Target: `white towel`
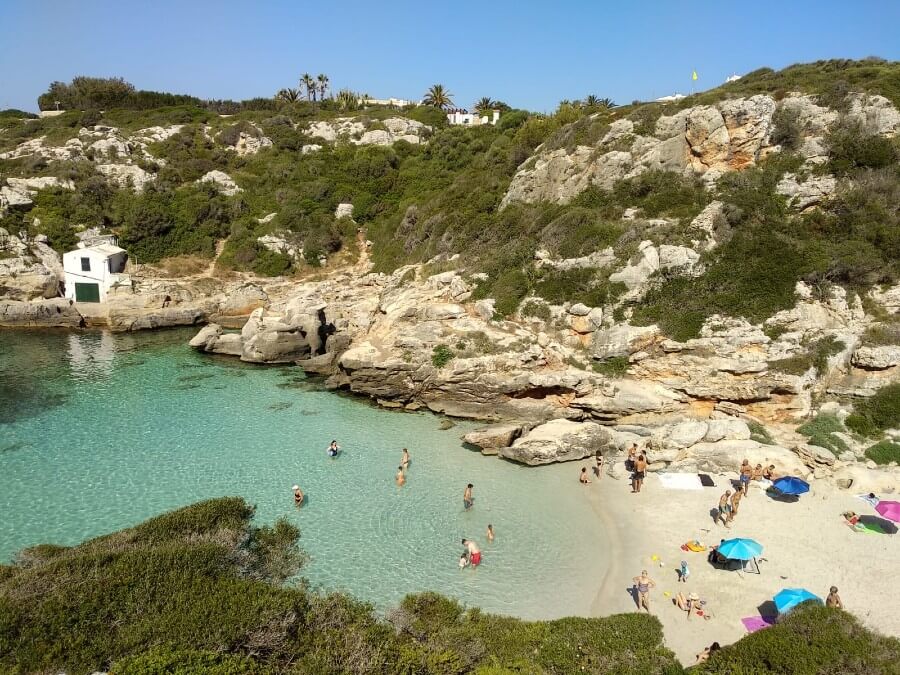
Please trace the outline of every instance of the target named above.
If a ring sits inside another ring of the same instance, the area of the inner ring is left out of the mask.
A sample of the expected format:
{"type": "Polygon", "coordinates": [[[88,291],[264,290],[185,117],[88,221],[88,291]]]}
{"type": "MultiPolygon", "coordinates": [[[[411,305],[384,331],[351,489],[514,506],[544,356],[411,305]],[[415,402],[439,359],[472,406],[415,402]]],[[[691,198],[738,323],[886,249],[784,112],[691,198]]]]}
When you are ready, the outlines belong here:
{"type": "Polygon", "coordinates": [[[703,486],[698,475],[694,473],[658,473],[657,475],[664,488],[682,490],[702,490],[703,486]]]}

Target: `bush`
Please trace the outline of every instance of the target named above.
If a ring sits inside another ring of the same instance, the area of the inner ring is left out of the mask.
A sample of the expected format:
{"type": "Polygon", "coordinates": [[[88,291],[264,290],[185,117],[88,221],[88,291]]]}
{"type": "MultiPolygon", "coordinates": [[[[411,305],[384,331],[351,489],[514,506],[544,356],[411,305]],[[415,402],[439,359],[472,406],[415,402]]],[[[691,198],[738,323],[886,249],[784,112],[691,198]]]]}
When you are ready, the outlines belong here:
{"type": "Polygon", "coordinates": [[[835,455],[845,452],[849,449],[845,442],[833,434],[846,431],[842,423],[836,416],[821,413],[798,428],[797,432],[808,437],[810,444],[827,449],[835,455]]]}
{"type": "Polygon", "coordinates": [[[765,445],[775,445],[775,441],[766,427],[760,423],[754,420],[749,420],[747,423],[751,434],[750,439],[765,445]]]}
{"type": "Polygon", "coordinates": [[[246,656],[188,649],[181,649],[169,646],[159,646],[139,655],[127,657],[115,662],[110,671],[116,675],[192,675],[196,673],[207,675],[266,675],[277,672],[246,656]]]}
{"type": "Polygon", "coordinates": [[[591,307],[600,307],[613,303],[625,290],[624,284],[610,282],[605,272],[592,268],[576,268],[569,270],[550,270],[543,273],[538,280],[534,287],[535,293],[551,304],[561,304],[567,301],[579,302],[591,307]]]}
{"type": "Polygon", "coordinates": [[[799,121],[799,110],[780,106],[776,110],[772,118],[773,129],[771,135],[771,142],[782,146],[782,151],[793,151],[798,150],[802,142],[802,131],[799,121]]]}
{"type": "Polygon", "coordinates": [[[434,367],[439,368],[443,368],[448,363],[456,357],[454,353],[447,345],[441,344],[434,347],[431,360],[434,367]]]}
{"type": "Polygon", "coordinates": [[[883,440],[878,443],[873,445],[866,449],[865,456],[869,459],[880,465],[886,465],[892,462],[900,463],[900,444],[894,442],[889,440],[883,440]]]}
{"type": "Polygon", "coordinates": [[[862,399],[854,403],[854,412],[846,419],[846,425],[852,430],[865,436],[871,437],[886,429],[900,427],[900,383],[883,386],[871,397],[862,399]]]}
{"type": "Polygon", "coordinates": [[[897,161],[897,153],[891,140],[880,136],[865,133],[858,124],[850,125],[845,124],[838,126],[830,131],[826,138],[826,143],[829,153],[829,167],[831,171],[839,175],[845,175],[857,169],[866,168],[876,169],[889,166],[897,161]]]}
{"type": "Polygon", "coordinates": [[[528,300],[523,302],[519,312],[522,317],[535,318],[545,321],[549,321],[551,317],[551,311],[549,305],[545,302],[537,300],[528,300]]]}
{"type": "Polygon", "coordinates": [[[829,358],[845,349],[846,345],[841,341],[832,336],[826,336],[810,344],[803,353],[783,359],[772,361],[768,364],[772,369],[795,375],[801,375],[807,372],[810,368],[814,368],[817,374],[822,377],[827,371],[829,358]]]}
{"type": "Polygon", "coordinates": [[[627,356],[615,356],[606,359],[601,362],[593,362],[593,369],[594,371],[612,378],[619,378],[623,377],[627,374],[629,367],[629,361],[627,356]]]}

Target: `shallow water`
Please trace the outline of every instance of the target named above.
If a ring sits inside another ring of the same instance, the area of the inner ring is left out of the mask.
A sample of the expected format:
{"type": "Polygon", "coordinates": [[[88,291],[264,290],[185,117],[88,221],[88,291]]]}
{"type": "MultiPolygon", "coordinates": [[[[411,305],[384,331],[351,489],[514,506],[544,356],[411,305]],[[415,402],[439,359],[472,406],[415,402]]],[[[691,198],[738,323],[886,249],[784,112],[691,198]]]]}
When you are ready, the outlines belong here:
{"type": "Polygon", "coordinates": [[[324,391],[295,367],[260,367],[194,353],[185,345],[193,330],[132,334],[0,331],[0,561],[10,561],[18,549],[44,542],[73,545],[87,538],[135,524],[163,511],[206,498],[238,494],[257,506],[257,520],[267,523],[282,515],[301,526],[303,547],[312,557],[304,573],[316,587],[346,590],[383,608],[396,603],[407,593],[433,589],[490,611],[540,618],[588,612],[605,565],[602,529],[577,482],[578,464],[529,469],[464,449],[459,437],[473,426],[461,423],[444,432],[436,415],[387,412],[357,400],[324,391]],[[484,550],[484,563],[476,570],[458,570],[461,537],[474,538],[484,550]],[[404,445],[413,457],[406,486],[398,489],[393,481],[404,445]],[[466,514],[461,495],[467,481],[475,484],[475,507],[466,514]],[[294,508],[290,486],[298,482],[309,497],[303,509],[294,508]],[[335,460],[324,451],[332,437],[344,447],[335,460]],[[487,523],[493,523],[498,537],[492,545],[484,540],[487,523]]]}

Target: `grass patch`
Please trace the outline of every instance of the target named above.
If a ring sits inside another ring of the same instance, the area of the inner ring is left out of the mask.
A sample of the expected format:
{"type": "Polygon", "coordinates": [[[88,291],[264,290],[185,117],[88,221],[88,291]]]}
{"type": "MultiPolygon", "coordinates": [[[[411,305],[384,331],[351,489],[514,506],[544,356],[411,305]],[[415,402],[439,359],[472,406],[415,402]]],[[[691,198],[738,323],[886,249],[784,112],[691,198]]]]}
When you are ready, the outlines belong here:
{"type": "Polygon", "coordinates": [[[551,320],[551,311],[549,305],[545,302],[537,300],[527,300],[521,304],[520,312],[521,316],[529,318],[536,318],[545,321],[551,320]]]}
{"type": "Polygon", "coordinates": [[[889,440],[883,440],[866,449],[865,456],[869,459],[880,465],[886,465],[892,462],[900,463],[900,444],[889,440]]]}
{"type": "Polygon", "coordinates": [[[826,372],[829,358],[845,349],[846,345],[832,336],[827,336],[810,344],[804,352],[787,358],[769,362],[769,366],[774,370],[794,375],[801,375],[807,372],[810,368],[814,368],[817,374],[821,375],[826,372]]]}
{"type": "Polygon", "coordinates": [[[747,423],[751,434],[750,439],[765,445],[776,445],[775,441],[766,427],[760,423],[754,420],[749,420],[747,423]]]}
{"type": "Polygon", "coordinates": [[[455,358],[455,354],[451,348],[443,344],[441,344],[434,347],[433,350],[431,360],[434,367],[438,368],[442,368],[455,358]]]}
{"type": "Polygon", "coordinates": [[[629,369],[630,364],[627,356],[614,356],[599,362],[592,363],[592,369],[596,372],[611,378],[620,378],[625,376],[629,369]]]}

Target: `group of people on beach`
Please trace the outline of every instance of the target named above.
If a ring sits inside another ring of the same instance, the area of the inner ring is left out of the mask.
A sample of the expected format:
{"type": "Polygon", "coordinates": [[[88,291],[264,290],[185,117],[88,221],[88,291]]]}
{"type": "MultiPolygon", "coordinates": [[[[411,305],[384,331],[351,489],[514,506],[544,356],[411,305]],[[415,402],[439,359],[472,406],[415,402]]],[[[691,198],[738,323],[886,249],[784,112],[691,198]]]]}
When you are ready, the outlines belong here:
{"type": "Polygon", "coordinates": [[[739,486],[733,491],[728,489],[721,495],[716,513],[716,522],[721,521],[725,527],[730,528],[733,520],[736,516],[742,499],[747,496],[751,480],[773,482],[777,476],[774,465],[763,468],[762,464],[758,464],[753,469],[747,459],[743,459],[739,472],[739,486]]]}

